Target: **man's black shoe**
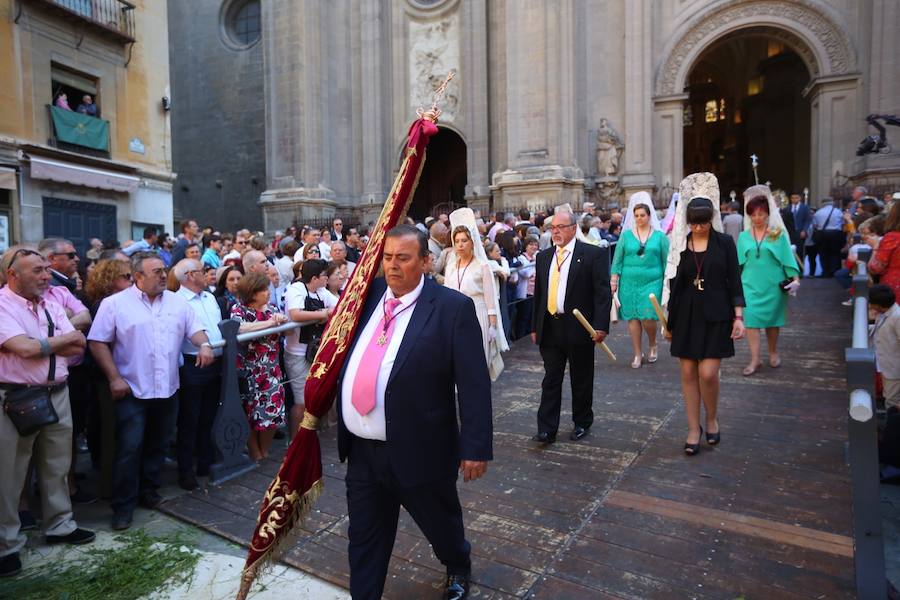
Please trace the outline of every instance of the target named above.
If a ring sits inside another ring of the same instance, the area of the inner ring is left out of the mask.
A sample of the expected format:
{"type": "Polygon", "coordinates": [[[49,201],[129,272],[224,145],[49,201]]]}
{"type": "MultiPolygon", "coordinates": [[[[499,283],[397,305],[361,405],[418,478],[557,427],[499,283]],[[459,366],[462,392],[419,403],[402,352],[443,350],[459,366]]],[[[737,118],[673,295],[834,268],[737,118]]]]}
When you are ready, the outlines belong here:
{"type": "Polygon", "coordinates": [[[141,495],[139,501],[139,505],[145,508],[150,509],[155,509],[163,502],[163,498],[155,491],[150,491],[141,495]]]}
{"type": "Polygon", "coordinates": [[[196,478],[193,473],[185,473],[179,475],[178,479],[178,483],[181,488],[188,491],[192,491],[198,488],[199,484],[196,478]]]}
{"type": "Polygon", "coordinates": [[[9,577],[14,576],[20,573],[22,569],[18,551],[2,557],[0,557],[0,577],[9,577]]]}
{"type": "Polygon", "coordinates": [[[93,531],[77,528],[74,531],[67,535],[47,535],[46,540],[47,544],[55,544],[64,543],[72,545],[78,545],[90,543],[94,541],[96,536],[93,531]]]}
{"type": "Polygon", "coordinates": [[[114,530],[119,531],[128,529],[132,523],[132,513],[128,512],[118,512],[114,514],[111,523],[111,528],[114,530]]]}
{"type": "Polygon", "coordinates": [[[588,433],[588,429],[583,427],[575,427],[570,435],[570,440],[577,441],[585,437],[588,433]]]}
{"type": "Polygon", "coordinates": [[[462,575],[448,575],[444,596],[444,600],[461,600],[468,597],[469,585],[469,577],[462,575]]]}
{"type": "Polygon", "coordinates": [[[556,440],[556,435],[544,432],[542,432],[533,436],[531,439],[536,442],[544,444],[553,444],[556,440]]]}

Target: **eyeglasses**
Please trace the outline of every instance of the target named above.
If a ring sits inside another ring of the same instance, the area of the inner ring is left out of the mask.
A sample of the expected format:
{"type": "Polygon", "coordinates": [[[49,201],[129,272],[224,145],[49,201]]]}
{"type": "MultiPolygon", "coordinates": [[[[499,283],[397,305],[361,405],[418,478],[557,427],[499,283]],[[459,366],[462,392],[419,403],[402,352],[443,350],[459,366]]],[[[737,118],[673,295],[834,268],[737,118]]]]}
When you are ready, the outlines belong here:
{"type": "Polygon", "coordinates": [[[571,227],[575,227],[575,224],[569,224],[567,225],[552,226],[551,225],[550,230],[552,233],[556,233],[560,232],[564,229],[570,228],[571,227]]]}
{"type": "Polygon", "coordinates": [[[128,281],[131,281],[132,279],[132,274],[130,273],[123,273],[117,276],[120,278],[122,278],[128,281]]]}
{"type": "Polygon", "coordinates": [[[234,245],[245,245],[248,243],[244,240],[239,240],[234,242],[234,245]]]}
{"type": "Polygon", "coordinates": [[[202,270],[190,270],[185,273],[185,276],[189,276],[196,273],[202,273],[200,274],[206,273],[202,270]]]}
{"type": "Polygon", "coordinates": [[[52,255],[57,256],[66,256],[71,260],[76,258],[77,256],[77,252],[73,251],[71,252],[57,252],[51,253],[52,255]]]}
{"type": "Polygon", "coordinates": [[[24,248],[16,251],[13,255],[9,263],[6,268],[8,269],[11,268],[19,256],[27,256],[31,255],[42,256],[40,253],[30,249],[24,248]]]}

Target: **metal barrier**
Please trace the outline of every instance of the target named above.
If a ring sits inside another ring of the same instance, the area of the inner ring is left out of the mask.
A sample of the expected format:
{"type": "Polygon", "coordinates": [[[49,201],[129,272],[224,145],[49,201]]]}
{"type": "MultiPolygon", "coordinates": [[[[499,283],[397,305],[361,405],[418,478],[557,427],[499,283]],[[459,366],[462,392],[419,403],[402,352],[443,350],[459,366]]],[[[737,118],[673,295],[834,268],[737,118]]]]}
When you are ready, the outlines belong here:
{"type": "Polygon", "coordinates": [[[210,468],[210,482],[213,486],[253,470],[256,465],[250,458],[246,450],[250,431],[250,426],[242,405],[239,391],[237,367],[238,345],[258,338],[299,328],[302,324],[294,322],[253,332],[238,334],[240,322],[230,319],[219,322],[219,327],[224,340],[210,345],[214,348],[223,348],[222,382],[220,400],[212,428],[212,441],[214,452],[214,461],[210,468]]]}
{"type": "Polygon", "coordinates": [[[857,597],[864,600],[886,598],[886,577],[880,500],[877,428],[873,399],[875,368],[875,353],[868,345],[868,277],[866,264],[871,254],[868,250],[858,253],[857,272],[853,278],[854,292],[852,346],[845,350],[847,389],[849,394],[848,423],[849,453],[853,509],[854,555],[857,597]]]}

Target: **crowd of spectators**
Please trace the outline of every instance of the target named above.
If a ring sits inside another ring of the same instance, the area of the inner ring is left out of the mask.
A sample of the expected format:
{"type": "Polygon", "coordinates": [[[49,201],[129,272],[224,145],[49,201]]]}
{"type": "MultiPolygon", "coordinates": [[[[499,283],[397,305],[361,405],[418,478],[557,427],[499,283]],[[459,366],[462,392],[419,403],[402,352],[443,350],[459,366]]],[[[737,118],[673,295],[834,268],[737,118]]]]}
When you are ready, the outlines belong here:
{"type": "MultiPolygon", "coordinates": [[[[50,542],[85,543],[94,535],[76,526],[70,506],[98,500],[82,486],[77,457],[86,453],[93,468],[101,467],[104,452],[113,452],[110,501],[113,529],[127,529],[137,506],[155,508],[161,501],[158,491],[167,457],[178,467],[178,485],[187,490],[196,489],[214,461],[211,432],[221,390],[220,320],[239,320],[241,332],[259,331],[289,322],[301,324],[297,329],[258,338],[241,346],[238,365],[240,396],[251,430],[247,451],[253,461],[265,460],[275,439],[289,437],[304,416],[303,387],[318,341],[368,242],[369,227],[346,227],[339,216],[328,227],[292,226],[270,237],[244,229],[225,233],[186,219],[174,237],[148,226],[141,239],[120,245],[93,240],[82,258],[69,240],[57,238],[11,248],[3,255],[0,324],[0,374],[5,384],[47,384],[48,358],[55,358],[55,382],[67,382],[52,398],[60,417],[58,425],[40,431],[31,443],[16,445],[17,432],[0,426],[0,441],[17,450],[3,451],[0,473],[5,482],[0,508],[0,576],[17,573],[23,531],[38,525],[28,506],[40,484],[44,533],[50,542]],[[55,329],[48,350],[19,342],[46,327],[51,320],[55,329]],[[115,428],[114,449],[101,446],[101,426],[115,428]],[[45,479],[61,472],[65,490],[56,490],[45,479]]],[[[862,193],[839,211],[828,205],[802,216],[793,198],[783,213],[793,241],[815,263],[815,251],[832,268],[831,248],[816,231],[833,228],[837,212],[848,270],[825,271],[846,284],[851,266],[863,247],[873,250],[868,269],[885,284],[875,299],[892,324],[898,311],[890,298],[900,294],[900,207],[896,195],[885,204],[862,193]],[[794,225],[809,222],[801,233],[794,225]]],[[[476,210],[476,223],[499,295],[504,334],[512,341],[530,333],[537,252],[550,246],[551,214],[525,210],[482,217],[476,210]]],[[[621,233],[623,214],[616,210],[598,211],[587,202],[576,216],[583,241],[613,248],[621,233]]],[[[427,235],[434,280],[441,284],[453,249],[449,214],[410,223],[427,235]]],[[[737,226],[738,207],[725,205],[725,226],[737,226]]],[[[896,392],[898,375],[891,370],[889,387],[896,392]]],[[[891,406],[900,407],[894,392],[891,406]]]]}

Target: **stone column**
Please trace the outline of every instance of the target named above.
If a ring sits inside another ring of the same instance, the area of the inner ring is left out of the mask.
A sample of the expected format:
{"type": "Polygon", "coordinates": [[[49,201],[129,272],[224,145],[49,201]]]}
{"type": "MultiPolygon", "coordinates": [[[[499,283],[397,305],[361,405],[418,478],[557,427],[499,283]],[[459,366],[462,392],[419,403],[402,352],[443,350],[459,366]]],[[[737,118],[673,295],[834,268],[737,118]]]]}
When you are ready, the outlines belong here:
{"type": "Polygon", "coordinates": [[[626,0],[625,5],[625,27],[624,38],[625,60],[625,136],[624,165],[621,180],[626,196],[641,190],[652,192],[654,186],[653,163],[653,150],[651,144],[652,118],[651,101],[653,76],[651,42],[651,26],[652,8],[649,0],[626,0]]]}
{"type": "Polygon", "coordinates": [[[577,209],[583,199],[583,172],[576,162],[576,124],[575,77],[576,49],[582,47],[575,26],[575,0],[518,0],[509,5],[506,12],[506,93],[507,108],[506,143],[505,170],[493,174],[492,187],[495,209],[514,209],[526,206],[534,210],[569,202],[577,209]]]}
{"type": "Polygon", "coordinates": [[[467,181],[465,197],[467,205],[487,213],[490,207],[490,142],[488,118],[489,114],[488,97],[488,52],[487,48],[488,28],[486,0],[468,0],[461,5],[462,26],[461,31],[461,71],[464,120],[467,134],[466,138],[467,152],[467,181]]]}
{"type": "Polygon", "coordinates": [[[328,32],[322,30],[326,23],[322,13],[329,7],[315,0],[298,0],[294,2],[262,3],[265,83],[267,188],[258,201],[263,211],[264,227],[267,232],[285,226],[295,220],[323,218],[334,213],[334,192],[328,187],[324,161],[326,141],[323,136],[329,108],[323,98],[322,39],[328,32]]]}
{"type": "Polygon", "coordinates": [[[821,77],[812,81],[806,89],[806,94],[811,104],[811,155],[810,200],[813,207],[817,207],[821,198],[829,194],[834,183],[836,174],[848,175],[853,167],[854,153],[859,141],[862,137],[857,120],[859,81],[857,75],[821,77]]]}
{"type": "Polygon", "coordinates": [[[362,187],[359,204],[364,207],[375,207],[366,211],[376,216],[386,199],[390,185],[389,177],[395,168],[391,147],[391,133],[389,79],[390,44],[389,40],[390,22],[382,0],[362,0],[360,15],[360,55],[354,58],[354,64],[359,63],[359,79],[360,83],[359,104],[360,119],[355,123],[353,135],[358,135],[361,142],[360,152],[355,155],[362,164],[362,187]]]}
{"type": "Polygon", "coordinates": [[[656,167],[657,183],[660,188],[672,187],[677,188],[684,175],[683,158],[683,114],[685,102],[689,99],[687,93],[654,98],[652,155],[653,163],[656,167]]]}
{"type": "MultiPolygon", "coordinates": [[[[874,114],[900,115],[900,41],[897,34],[900,29],[900,4],[895,0],[874,0],[871,4],[871,27],[866,29],[870,34],[869,39],[863,38],[863,43],[870,42],[869,75],[865,82],[867,99],[864,111],[860,111],[859,117],[874,114]]],[[[887,137],[894,150],[888,154],[871,154],[854,159],[852,173],[861,177],[858,183],[871,184],[876,177],[880,184],[892,183],[895,187],[900,184],[900,142],[900,129],[887,126],[887,137]]],[[[863,122],[857,137],[861,138],[876,131],[863,122]]]]}

